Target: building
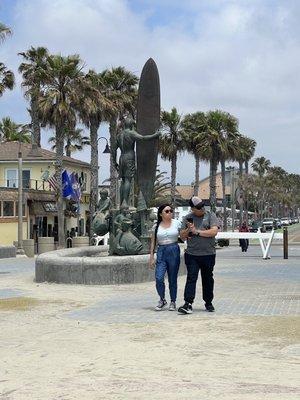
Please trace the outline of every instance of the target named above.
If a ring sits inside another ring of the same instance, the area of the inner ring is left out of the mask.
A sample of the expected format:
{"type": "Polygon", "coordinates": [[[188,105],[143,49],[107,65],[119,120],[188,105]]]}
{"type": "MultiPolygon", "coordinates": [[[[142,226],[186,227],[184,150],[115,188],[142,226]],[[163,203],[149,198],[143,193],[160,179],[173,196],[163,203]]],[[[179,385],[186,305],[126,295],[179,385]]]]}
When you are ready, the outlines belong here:
{"type": "MultiPolygon", "coordinates": [[[[33,147],[29,144],[22,143],[20,147],[22,153],[23,167],[23,239],[36,239],[40,236],[57,236],[57,218],[56,193],[54,187],[51,183],[51,178],[55,171],[55,153],[45,149],[33,147]]],[[[18,162],[19,142],[5,142],[0,144],[0,244],[11,244],[17,240],[18,224],[18,162]]],[[[80,204],[79,213],[71,202],[65,199],[65,231],[78,226],[78,230],[83,236],[88,230],[88,226],[90,187],[90,164],[73,158],[64,156],[63,161],[63,168],[70,172],[77,173],[80,178],[82,195],[80,204]]]]}
{"type": "MultiPolygon", "coordinates": [[[[199,182],[199,188],[197,196],[204,200],[208,203],[210,195],[210,178],[208,177],[199,182]]],[[[176,185],[177,194],[181,199],[186,200],[192,197],[194,193],[194,185],[193,184],[189,185],[176,185]]],[[[217,204],[220,205],[222,204],[223,195],[222,186],[222,177],[220,172],[216,174],[216,190],[217,204]]],[[[225,195],[227,200],[227,204],[230,204],[231,190],[232,190],[231,185],[231,172],[226,170],[225,177],[225,195]]]]}

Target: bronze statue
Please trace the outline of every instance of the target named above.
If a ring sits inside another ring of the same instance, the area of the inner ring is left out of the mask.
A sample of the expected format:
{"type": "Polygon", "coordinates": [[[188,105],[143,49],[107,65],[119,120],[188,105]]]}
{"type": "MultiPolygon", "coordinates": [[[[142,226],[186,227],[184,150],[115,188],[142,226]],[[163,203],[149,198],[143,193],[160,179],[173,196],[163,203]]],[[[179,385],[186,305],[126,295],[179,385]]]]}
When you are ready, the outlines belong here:
{"type": "Polygon", "coordinates": [[[93,216],[93,220],[92,225],[93,232],[100,236],[102,236],[106,234],[109,230],[109,212],[111,203],[109,198],[108,195],[108,191],[107,189],[103,189],[101,190],[100,191],[100,198],[97,206],[97,210],[93,216]]]}
{"type": "Polygon", "coordinates": [[[160,135],[160,132],[158,131],[151,135],[147,135],[143,136],[138,133],[134,130],[134,121],[131,117],[126,117],[124,124],[124,128],[117,136],[115,148],[112,151],[113,160],[116,168],[122,181],[120,189],[120,204],[125,206],[129,204],[129,198],[131,186],[132,179],[134,178],[136,169],[135,144],[137,140],[142,141],[154,139],[160,135]],[[117,156],[117,149],[120,148],[121,152],[118,165],[116,160],[117,156]]]}

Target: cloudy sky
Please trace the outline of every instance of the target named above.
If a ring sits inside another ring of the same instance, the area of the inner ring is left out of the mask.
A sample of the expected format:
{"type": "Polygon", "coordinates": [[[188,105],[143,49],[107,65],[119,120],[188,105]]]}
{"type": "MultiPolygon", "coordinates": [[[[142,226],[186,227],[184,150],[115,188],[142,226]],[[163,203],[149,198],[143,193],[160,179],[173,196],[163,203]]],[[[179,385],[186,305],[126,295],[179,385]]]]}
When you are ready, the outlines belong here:
{"type": "MultiPolygon", "coordinates": [[[[289,172],[300,173],[299,162],[300,137],[298,133],[300,122],[299,109],[300,83],[300,1],[295,0],[52,0],[0,0],[0,21],[13,28],[13,35],[0,46],[0,60],[16,72],[21,59],[16,54],[33,46],[46,46],[50,52],[66,55],[78,53],[88,68],[100,71],[108,67],[121,65],[139,75],[146,60],[150,57],[154,58],[159,68],[163,109],[168,110],[175,105],[181,114],[200,110],[221,109],[234,114],[240,120],[240,132],[255,139],[257,143],[256,156],[264,156],[270,159],[273,165],[281,166],[289,172]]],[[[12,92],[6,92],[0,100],[0,117],[9,116],[19,123],[26,123],[29,119],[20,85],[21,80],[17,75],[17,88],[12,92]]],[[[177,182],[189,184],[193,179],[194,163],[191,157],[184,155],[179,158],[177,182]]],[[[108,178],[108,155],[100,155],[100,179],[108,178]]],[[[75,156],[89,161],[89,150],[75,156]]],[[[208,173],[208,167],[202,164],[201,179],[208,173]]],[[[47,147],[47,140],[51,132],[43,134],[43,146],[47,147]]],[[[161,169],[169,171],[168,164],[160,161],[161,169]]],[[[107,136],[106,128],[102,126],[100,134],[107,136]]],[[[105,148],[102,140],[99,145],[100,152],[105,148]]]]}

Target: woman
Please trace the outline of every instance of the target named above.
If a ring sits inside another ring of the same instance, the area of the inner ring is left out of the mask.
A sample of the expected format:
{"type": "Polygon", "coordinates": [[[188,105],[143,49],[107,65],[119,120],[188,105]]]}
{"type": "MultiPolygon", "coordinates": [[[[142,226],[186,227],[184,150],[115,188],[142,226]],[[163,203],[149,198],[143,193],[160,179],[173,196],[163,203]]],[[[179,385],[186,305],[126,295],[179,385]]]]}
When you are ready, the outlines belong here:
{"type": "Polygon", "coordinates": [[[178,236],[181,225],[179,221],[172,218],[173,214],[173,208],[168,204],[163,204],[158,208],[157,215],[157,223],[155,224],[151,242],[149,264],[152,269],[154,266],[154,251],[156,243],[158,244],[155,274],[157,292],[160,297],[158,304],[155,309],[157,311],[161,311],[167,307],[167,302],[165,299],[165,286],[164,279],[166,272],[168,275],[170,298],[169,311],[176,311],[177,283],[177,279],[180,262],[180,250],[178,244],[178,236]]]}
{"type": "MultiPolygon", "coordinates": [[[[247,239],[239,239],[239,244],[242,249],[242,252],[247,252],[247,251],[249,244],[249,240],[247,239]]],[[[239,232],[249,232],[249,228],[247,226],[246,222],[244,221],[240,227],[239,230],[239,232]]]]}

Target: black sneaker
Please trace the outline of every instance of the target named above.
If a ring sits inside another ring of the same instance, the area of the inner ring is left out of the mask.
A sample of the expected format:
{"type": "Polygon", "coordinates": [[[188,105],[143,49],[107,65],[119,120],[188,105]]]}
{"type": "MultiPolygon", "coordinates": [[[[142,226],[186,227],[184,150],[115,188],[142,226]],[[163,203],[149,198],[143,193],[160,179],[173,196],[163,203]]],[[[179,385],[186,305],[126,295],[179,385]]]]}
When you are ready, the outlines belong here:
{"type": "Polygon", "coordinates": [[[191,314],[193,312],[192,305],[190,303],[186,302],[184,302],[186,303],[182,306],[178,308],[178,313],[185,314],[191,314]]]}
{"type": "Polygon", "coordinates": [[[214,312],[215,310],[214,306],[211,304],[205,304],[205,307],[208,312],[214,312]]]}

